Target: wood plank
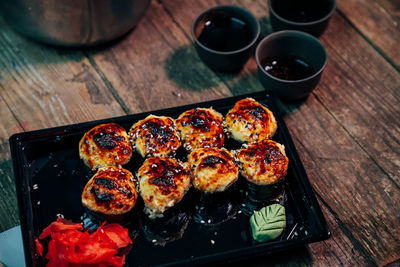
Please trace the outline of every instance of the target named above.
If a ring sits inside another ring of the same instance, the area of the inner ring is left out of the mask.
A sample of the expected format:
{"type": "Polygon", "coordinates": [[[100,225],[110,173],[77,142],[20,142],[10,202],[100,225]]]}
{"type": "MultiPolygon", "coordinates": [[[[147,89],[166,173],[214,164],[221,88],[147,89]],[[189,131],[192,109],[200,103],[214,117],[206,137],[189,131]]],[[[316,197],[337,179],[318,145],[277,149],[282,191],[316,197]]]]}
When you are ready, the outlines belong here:
{"type": "Polygon", "coordinates": [[[320,205],[327,221],[330,230],[332,235],[331,238],[323,242],[318,242],[310,244],[307,247],[310,253],[311,262],[318,266],[369,266],[376,265],[369,255],[367,251],[353,238],[348,236],[348,234],[341,221],[339,221],[335,218],[330,210],[329,211],[324,203],[320,202],[320,205]]]}
{"type": "Polygon", "coordinates": [[[25,125],[25,130],[30,130],[109,117],[125,114],[122,109],[100,77],[83,53],[77,50],[67,50],[42,45],[27,39],[14,32],[5,23],[0,17],[0,90],[2,97],[18,120],[25,125]]]}
{"type": "Polygon", "coordinates": [[[9,136],[17,132],[25,131],[115,116],[124,114],[123,110],[112,95],[83,53],[77,50],[68,50],[45,46],[34,42],[23,37],[11,30],[0,16],[0,122],[0,181],[0,232],[19,224],[13,174],[8,141],[9,136]]]}
{"type": "Polygon", "coordinates": [[[345,16],[359,30],[369,39],[392,60],[400,71],[400,51],[399,47],[400,41],[400,1],[382,0],[373,1],[365,0],[344,0],[342,1],[337,1],[337,7],[345,16]]]}
{"type": "Polygon", "coordinates": [[[0,95],[0,170],[0,232],[4,231],[19,224],[19,218],[17,206],[17,202],[15,190],[14,179],[10,157],[10,152],[8,139],[12,134],[23,131],[17,120],[16,120],[6,104],[0,95]]]}
{"type": "Polygon", "coordinates": [[[165,11],[160,3],[153,1],[148,11],[135,30],[124,39],[116,46],[109,49],[94,51],[90,51],[89,54],[113,86],[131,112],[134,113],[198,102],[230,96],[230,92],[217,76],[201,62],[188,38],[165,11]]]}
{"type": "Polygon", "coordinates": [[[292,135],[309,178],[317,193],[343,227],[348,230],[346,234],[351,241],[358,245],[370,255],[375,264],[381,265],[391,258],[396,258],[400,256],[400,237],[397,230],[400,226],[399,222],[400,206],[400,190],[375,163],[354,141],[343,128],[338,125],[336,121],[315,96],[311,95],[304,104],[281,105],[282,110],[287,114],[285,120],[292,135]]]}
{"type": "Polygon", "coordinates": [[[0,160],[0,177],[1,175],[0,184],[0,233],[10,228],[20,224],[19,219],[18,209],[14,179],[12,168],[12,163],[10,159],[5,160],[0,160]]]}
{"type": "Polygon", "coordinates": [[[350,27],[342,17],[335,14],[332,19],[332,25],[323,37],[322,41],[326,48],[330,61],[321,81],[320,90],[316,90],[315,94],[339,123],[362,147],[396,185],[400,188],[400,97],[399,87],[400,81],[400,74],[389,64],[350,27]]]}
{"type": "MultiPolygon", "coordinates": [[[[328,184],[316,182],[321,189],[320,194],[336,213],[339,218],[371,256],[379,266],[391,260],[400,256],[399,234],[392,230],[400,227],[399,223],[400,205],[399,194],[400,176],[400,162],[399,127],[400,123],[399,110],[400,96],[398,90],[400,79],[398,72],[389,64],[350,27],[342,17],[335,14],[327,31],[322,38],[330,59],[318,89],[314,91],[315,98],[340,125],[335,125],[357,143],[359,148],[350,145],[350,141],[343,142],[343,138],[336,137],[338,130],[328,126],[323,126],[328,129],[323,142],[316,143],[316,137],[308,139],[312,144],[308,144],[307,140],[300,140],[307,149],[308,153],[313,154],[314,149],[321,146],[327,146],[332,148],[326,150],[326,155],[311,156],[308,162],[315,162],[315,177],[319,177],[318,181],[326,174],[333,176],[327,180],[328,184]],[[338,200],[331,196],[339,193],[349,200],[339,205],[338,200]],[[319,168],[325,164],[330,165],[322,176],[319,168]],[[336,153],[332,146],[335,143],[342,148],[336,153]],[[322,187],[341,189],[327,192],[322,187]],[[362,211],[359,216],[350,210],[362,211]],[[367,155],[369,162],[365,159],[360,160],[367,155]],[[338,159],[342,163],[335,163],[338,159]],[[328,163],[330,160],[336,164],[328,163]],[[352,179],[351,172],[355,175],[352,179]]],[[[296,136],[314,135],[315,128],[311,127],[296,136]]],[[[295,119],[297,127],[302,126],[300,113],[295,119]]],[[[320,117],[321,111],[315,112],[320,117]]],[[[309,165],[308,170],[313,168],[309,165]]]]}

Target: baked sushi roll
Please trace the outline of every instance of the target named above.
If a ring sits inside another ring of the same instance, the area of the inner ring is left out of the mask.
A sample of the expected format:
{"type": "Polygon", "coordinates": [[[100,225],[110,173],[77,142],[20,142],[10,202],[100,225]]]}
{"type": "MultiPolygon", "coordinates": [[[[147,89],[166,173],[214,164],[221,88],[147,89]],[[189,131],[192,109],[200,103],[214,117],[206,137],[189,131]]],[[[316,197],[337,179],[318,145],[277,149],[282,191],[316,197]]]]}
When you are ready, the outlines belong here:
{"type": "Polygon", "coordinates": [[[235,216],[237,211],[235,200],[235,192],[233,184],[237,181],[239,174],[239,166],[233,155],[227,150],[223,148],[201,148],[190,153],[188,160],[192,185],[196,188],[199,195],[199,199],[195,208],[194,220],[207,226],[219,224],[235,216]]]}
{"type": "Polygon", "coordinates": [[[233,155],[227,150],[223,148],[201,148],[190,153],[188,160],[190,170],[190,174],[193,186],[198,190],[205,193],[223,192],[238,179],[239,171],[239,167],[233,155]]]}
{"type": "Polygon", "coordinates": [[[88,167],[94,170],[103,167],[113,165],[123,165],[129,162],[132,155],[132,148],[127,133],[124,128],[114,123],[108,123],[99,125],[86,132],[80,141],[79,146],[79,151],[80,157],[88,167]]]}
{"type": "Polygon", "coordinates": [[[259,142],[243,146],[237,154],[238,159],[242,165],[241,174],[247,181],[250,197],[257,201],[263,201],[270,200],[277,196],[281,193],[284,177],[286,176],[288,167],[289,159],[286,157],[284,145],[278,143],[272,140],[264,140],[259,142]]]}
{"type": "Polygon", "coordinates": [[[138,195],[136,189],[136,185],[133,174],[127,170],[120,167],[112,166],[108,166],[99,169],[93,177],[87,183],[82,193],[82,204],[88,209],[96,214],[103,215],[106,219],[120,218],[119,216],[126,214],[132,210],[137,200],[138,195]]]}
{"type": "Polygon", "coordinates": [[[164,212],[182,200],[182,199],[190,187],[190,178],[184,165],[176,160],[176,159],[164,157],[152,157],[145,160],[143,164],[139,169],[137,175],[139,182],[139,193],[143,199],[145,204],[145,212],[151,218],[163,217],[164,212]]]}
{"type": "Polygon", "coordinates": [[[226,115],[224,123],[229,136],[240,142],[247,142],[251,143],[266,139],[270,139],[275,133],[277,129],[277,123],[273,114],[269,109],[251,98],[247,98],[236,102],[233,108],[226,115]]]}
{"type": "Polygon", "coordinates": [[[177,126],[184,144],[185,149],[190,152],[200,148],[215,147],[220,148],[224,145],[224,140],[223,116],[211,108],[196,108],[182,113],[176,121],[177,126]]]}
{"type": "Polygon", "coordinates": [[[174,119],[169,117],[149,115],[149,116],[133,125],[130,130],[129,135],[133,146],[142,157],[165,156],[165,157],[174,156],[176,151],[181,145],[180,137],[177,131],[174,119]]]}

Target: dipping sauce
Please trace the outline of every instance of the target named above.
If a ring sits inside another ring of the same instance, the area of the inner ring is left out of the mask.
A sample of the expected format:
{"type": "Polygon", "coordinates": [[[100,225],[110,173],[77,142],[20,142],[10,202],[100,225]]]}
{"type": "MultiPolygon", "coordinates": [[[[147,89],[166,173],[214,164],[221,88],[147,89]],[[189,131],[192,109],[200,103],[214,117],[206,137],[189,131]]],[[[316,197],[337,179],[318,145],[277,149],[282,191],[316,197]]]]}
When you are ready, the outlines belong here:
{"type": "Polygon", "coordinates": [[[262,59],[260,63],[263,69],[271,75],[280,79],[287,80],[298,80],[306,78],[314,74],[315,72],[313,66],[303,59],[299,57],[267,57],[262,59]]]}
{"type": "Polygon", "coordinates": [[[283,18],[292,21],[301,23],[315,21],[321,19],[327,15],[330,11],[332,6],[332,1],[328,0],[272,0],[271,4],[276,13],[283,18]]]}
{"type": "Polygon", "coordinates": [[[205,19],[204,25],[197,39],[205,46],[211,49],[224,52],[232,51],[240,49],[245,47],[252,42],[253,35],[252,30],[248,24],[244,21],[236,17],[224,12],[216,12],[211,16],[205,19]]]}

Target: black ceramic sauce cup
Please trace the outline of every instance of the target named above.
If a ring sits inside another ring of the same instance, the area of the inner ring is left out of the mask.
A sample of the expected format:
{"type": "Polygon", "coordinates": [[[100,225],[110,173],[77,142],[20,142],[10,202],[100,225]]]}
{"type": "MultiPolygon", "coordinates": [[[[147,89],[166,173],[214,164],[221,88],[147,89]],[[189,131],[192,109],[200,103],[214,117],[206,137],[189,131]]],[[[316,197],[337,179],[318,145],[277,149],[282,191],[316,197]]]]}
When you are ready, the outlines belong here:
{"type": "Polygon", "coordinates": [[[260,33],[260,26],[257,20],[250,12],[243,8],[232,5],[221,5],[206,10],[196,17],[192,23],[191,32],[194,40],[194,44],[197,52],[202,61],[209,67],[215,70],[220,71],[232,72],[240,70],[252,54],[254,50],[255,45],[260,33]]]}
{"type": "Polygon", "coordinates": [[[260,81],[266,90],[275,94],[285,100],[295,100],[304,98],[308,96],[310,92],[314,89],[320,80],[327,61],[327,55],[324,47],[318,39],[311,35],[300,31],[280,31],[267,36],[258,44],[255,55],[258,68],[258,76],[260,81]],[[291,58],[302,59],[310,64],[313,70],[308,76],[301,79],[294,80],[282,79],[272,75],[266,69],[263,62],[266,58],[291,58]]]}
{"type": "Polygon", "coordinates": [[[296,30],[303,31],[318,37],[323,34],[327,27],[336,5],[335,0],[268,0],[269,14],[271,25],[274,31],[289,30],[296,30]]]}

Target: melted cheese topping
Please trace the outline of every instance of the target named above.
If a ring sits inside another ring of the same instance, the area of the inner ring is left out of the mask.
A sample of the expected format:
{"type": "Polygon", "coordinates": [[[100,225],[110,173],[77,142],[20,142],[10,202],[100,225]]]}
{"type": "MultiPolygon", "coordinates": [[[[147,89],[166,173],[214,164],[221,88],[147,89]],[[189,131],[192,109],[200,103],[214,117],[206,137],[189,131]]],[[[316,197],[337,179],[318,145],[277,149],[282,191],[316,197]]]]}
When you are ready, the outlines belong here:
{"type": "Polygon", "coordinates": [[[190,152],[199,148],[214,147],[220,148],[224,145],[224,141],[223,116],[211,108],[196,108],[182,113],[176,121],[178,130],[180,131],[181,137],[184,143],[185,149],[190,152]]]}
{"type": "Polygon", "coordinates": [[[225,117],[225,126],[231,137],[240,142],[256,142],[262,140],[271,138],[277,130],[277,124],[273,113],[268,109],[250,97],[239,101],[238,101],[225,117]]]}
{"type": "Polygon", "coordinates": [[[101,167],[113,165],[122,165],[128,163],[132,155],[132,148],[127,133],[124,128],[114,123],[110,123],[108,124],[102,124],[93,128],[86,133],[80,141],[79,148],[80,158],[84,160],[85,164],[92,169],[97,169],[101,167]]]}
{"type": "Polygon", "coordinates": [[[250,182],[260,185],[269,185],[281,181],[286,176],[287,172],[289,159],[286,156],[284,146],[272,140],[265,140],[260,142],[248,145],[244,145],[239,152],[237,156],[242,165],[241,174],[250,182]]]}
{"type": "Polygon", "coordinates": [[[140,194],[144,201],[145,205],[145,212],[150,215],[149,218],[161,217],[164,211],[174,206],[176,203],[180,202],[190,186],[190,179],[185,166],[174,159],[163,157],[153,157],[145,160],[145,161],[138,171],[139,187],[140,194]]]}
{"type": "Polygon", "coordinates": [[[208,193],[220,192],[224,191],[238,179],[239,169],[234,157],[230,152],[223,148],[222,149],[214,148],[203,148],[193,151],[189,156],[188,163],[189,163],[192,182],[194,187],[201,191],[208,193]]]}
{"type": "Polygon", "coordinates": [[[137,193],[133,175],[127,170],[113,166],[110,166],[99,169],[97,172],[88,182],[85,187],[82,194],[82,204],[89,209],[95,212],[107,215],[118,215],[127,213],[133,208],[136,202],[138,194],[137,193]]]}
{"type": "Polygon", "coordinates": [[[177,150],[181,145],[180,137],[177,131],[174,119],[169,117],[149,115],[149,116],[133,125],[130,130],[129,134],[133,145],[142,157],[163,156],[173,156],[177,150]]]}

